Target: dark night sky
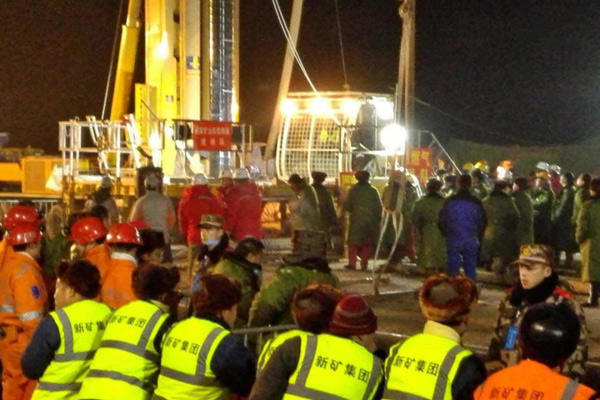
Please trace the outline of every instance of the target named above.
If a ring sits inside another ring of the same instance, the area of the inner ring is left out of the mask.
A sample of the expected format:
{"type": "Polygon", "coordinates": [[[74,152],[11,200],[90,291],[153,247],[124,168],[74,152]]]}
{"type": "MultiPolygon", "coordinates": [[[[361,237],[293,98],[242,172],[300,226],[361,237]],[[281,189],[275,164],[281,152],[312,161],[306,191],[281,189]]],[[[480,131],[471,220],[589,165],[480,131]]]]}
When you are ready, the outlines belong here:
{"type": "MultiPolygon", "coordinates": [[[[510,141],[514,143],[569,143],[600,134],[600,0],[461,0],[417,0],[417,97],[454,116],[480,128],[470,127],[427,107],[417,106],[417,124],[419,128],[432,130],[444,138],[450,136],[487,142],[510,141]]],[[[56,153],[57,121],[101,112],[119,0],[5,0],[0,3],[0,130],[12,133],[12,144],[18,146],[30,144],[56,153]]],[[[390,91],[396,80],[400,23],[395,0],[339,0],[350,83],[353,90],[390,91]]],[[[243,121],[255,124],[259,132],[268,130],[278,87],[285,43],[269,0],[242,0],[241,95],[243,121]]],[[[333,0],[306,0],[299,50],[309,72],[319,90],[340,90],[343,84],[333,0]]],[[[308,90],[301,74],[295,73],[291,90],[308,90]]],[[[280,0],[288,16],[292,0],[280,0]]]]}

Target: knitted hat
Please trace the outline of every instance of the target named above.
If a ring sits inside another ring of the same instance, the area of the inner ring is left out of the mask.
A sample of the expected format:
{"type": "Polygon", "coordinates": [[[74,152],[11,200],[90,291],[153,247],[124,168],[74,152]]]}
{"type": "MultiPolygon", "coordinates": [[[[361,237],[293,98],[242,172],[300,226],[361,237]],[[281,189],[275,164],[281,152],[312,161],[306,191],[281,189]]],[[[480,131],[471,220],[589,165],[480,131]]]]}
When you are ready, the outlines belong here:
{"type": "Polygon", "coordinates": [[[224,275],[220,274],[206,275],[200,280],[199,289],[193,295],[192,301],[196,312],[200,312],[217,313],[221,311],[229,309],[241,301],[241,286],[239,281],[230,279],[224,275]]]}
{"type": "Polygon", "coordinates": [[[459,322],[463,317],[471,312],[478,299],[478,292],[474,281],[464,276],[458,276],[450,277],[445,274],[437,274],[426,279],[419,293],[419,301],[422,312],[427,319],[442,323],[452,323],[459,322]]]}
{"type": "Polygon", "coordinates": [[[331,321],[329,325],[329,331],[331,334],[348,337],[349,336],[364,335],[374,333],[377,329],[377,318],[367,303],[360,297],[351,295],[343,298],[338,304],[335,310],[331,321]]]}

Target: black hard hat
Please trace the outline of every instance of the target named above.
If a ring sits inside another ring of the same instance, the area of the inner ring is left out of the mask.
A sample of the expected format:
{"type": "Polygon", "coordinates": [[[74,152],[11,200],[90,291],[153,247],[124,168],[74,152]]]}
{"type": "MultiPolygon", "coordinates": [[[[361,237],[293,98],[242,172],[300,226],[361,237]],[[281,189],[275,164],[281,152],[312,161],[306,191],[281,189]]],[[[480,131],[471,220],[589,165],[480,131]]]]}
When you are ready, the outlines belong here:
{"type": "Polygon", "coordinates": [[[577,316],[571,307],[567,303],[555,304],[544,303],[531,307],[526,313],[522,321],[519,334],[523,357],[532,359],[553,368],[559,365],[569,358],[576,348],[580,335],[581,325],[577,316]]]}

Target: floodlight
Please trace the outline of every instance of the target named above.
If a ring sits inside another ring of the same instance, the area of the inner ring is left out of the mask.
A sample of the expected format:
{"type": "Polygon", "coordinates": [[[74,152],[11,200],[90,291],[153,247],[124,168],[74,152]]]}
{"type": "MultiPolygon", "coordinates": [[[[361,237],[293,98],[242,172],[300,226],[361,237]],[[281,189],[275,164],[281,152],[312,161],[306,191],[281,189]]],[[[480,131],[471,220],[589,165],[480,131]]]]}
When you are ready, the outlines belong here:
{"type": "Polygon", "coordinates": [[[405,150],[405,144],[408,136],[407,132],[405,128],[397,124],[391,124],[382,129],[380,133],[380,137],[381,143],[385,149],[387,151],[391,153],[398,153],[403,154],[405,150]]]}
{"type": "Polygon", "coordinates": [[[378,118],[382,120],[391,120],[394,116],[394,105],[392,102],[386,101],[380,101],[375,104],[378,118]]]}
{"type": "Polygon", "coordinates": [[[281,112],[286,115],[292,115],[297,113],[298,111],[298,107],[295,101],[294,101],[290,99],[284,99],[281,105],[281,112]]]}
{"type": "Polygon", "coordinates": [[[314,97],[310,102],[310,109],[313,114],[323,115],[330,114],[331,112],[331,106],[330,102],[326,99],[321,97],[314,97]]]}

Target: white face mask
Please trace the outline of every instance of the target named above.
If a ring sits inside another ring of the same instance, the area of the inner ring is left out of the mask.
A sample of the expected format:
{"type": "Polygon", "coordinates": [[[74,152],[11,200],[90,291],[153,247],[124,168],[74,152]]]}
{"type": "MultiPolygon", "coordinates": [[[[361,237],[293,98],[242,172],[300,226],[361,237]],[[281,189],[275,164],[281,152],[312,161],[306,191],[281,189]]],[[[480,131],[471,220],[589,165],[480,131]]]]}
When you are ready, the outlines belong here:
{"type": "Polygon", "coordinates": [[[208,247],[216,246],[220,241],[220,239],[216,238],[214,239],[210,239],[203,242],[203,244],[207,246],[208,247]]]}

